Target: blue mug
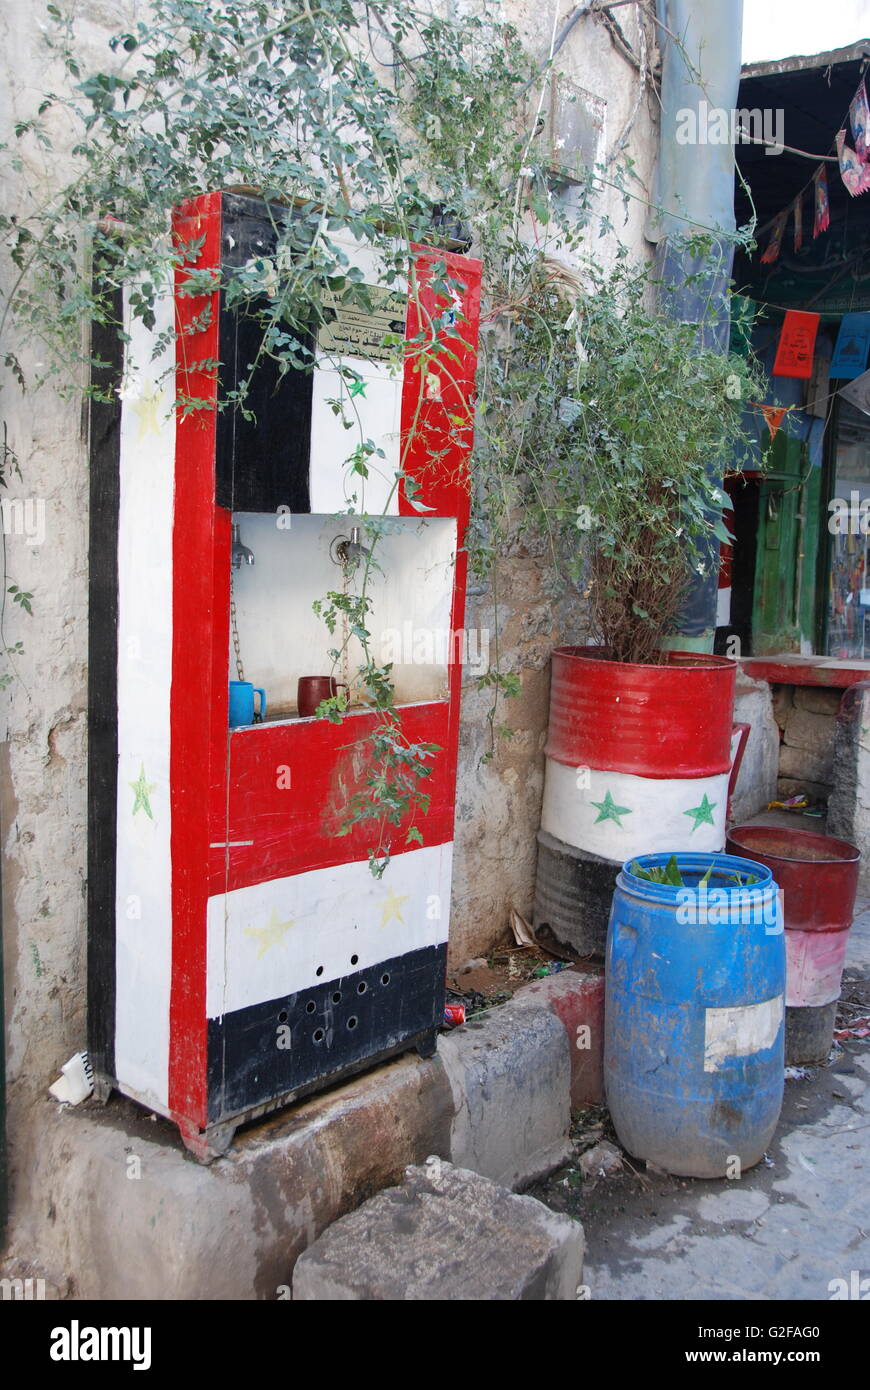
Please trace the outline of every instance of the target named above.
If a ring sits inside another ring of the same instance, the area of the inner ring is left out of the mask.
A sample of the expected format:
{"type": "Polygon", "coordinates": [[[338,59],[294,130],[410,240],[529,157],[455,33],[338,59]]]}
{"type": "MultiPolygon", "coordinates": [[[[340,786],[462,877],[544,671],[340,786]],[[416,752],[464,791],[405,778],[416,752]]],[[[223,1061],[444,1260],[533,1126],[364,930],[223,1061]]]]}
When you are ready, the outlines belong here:
{"type": "Polygon", "coordinates": [[[264,688],[254,687],[252,683],[245,681],[229,681],[229,727],[233,728],[252,724],[256,721],[262,721],[266,714],[266,696],[264,688]],[[255,694],[260,695],[260,710],[255,716],[255,694]]]}

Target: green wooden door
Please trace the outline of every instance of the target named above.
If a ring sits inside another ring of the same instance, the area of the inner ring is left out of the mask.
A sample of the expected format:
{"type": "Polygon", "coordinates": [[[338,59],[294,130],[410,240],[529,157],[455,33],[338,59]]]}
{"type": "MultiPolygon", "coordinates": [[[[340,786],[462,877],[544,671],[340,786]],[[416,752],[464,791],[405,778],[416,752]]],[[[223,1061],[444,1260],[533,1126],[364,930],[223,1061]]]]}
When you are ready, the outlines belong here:
{"type": "Polygon", "coordinates": [[[755,655],[801,651],[801,639],[812,645],[816,620],[816,573],[821,493],[821,470],[810,467],[807,446],[780,431],[770,447],[768,471],[761,484],[752,627],[752,650],[755,655]]]}

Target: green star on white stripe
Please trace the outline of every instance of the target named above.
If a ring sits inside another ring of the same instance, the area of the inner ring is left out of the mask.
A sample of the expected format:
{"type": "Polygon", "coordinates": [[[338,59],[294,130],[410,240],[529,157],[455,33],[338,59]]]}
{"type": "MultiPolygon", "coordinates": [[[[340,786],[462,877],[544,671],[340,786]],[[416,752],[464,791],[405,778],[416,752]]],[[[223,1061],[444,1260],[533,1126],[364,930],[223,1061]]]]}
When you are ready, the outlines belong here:
{"type": "Polygon", "coordinates": [[[712,813],[718,803],[710,803],[705,792],[701,804],[682,813],[695,821],[690,834],[693,833],[702,824],[707,823],[713,826],[714,822],[712,813]]]}
{"type": "Polygon", "coordinates": [[[609,790],[607,790],[603,801],[590,803],[600,811],[594,824],[609,820],[614,821],[619,828],[623,828],[621,821],[622,816],[632,813],[630,808],[617,805],[614,801],[609,790]]]}

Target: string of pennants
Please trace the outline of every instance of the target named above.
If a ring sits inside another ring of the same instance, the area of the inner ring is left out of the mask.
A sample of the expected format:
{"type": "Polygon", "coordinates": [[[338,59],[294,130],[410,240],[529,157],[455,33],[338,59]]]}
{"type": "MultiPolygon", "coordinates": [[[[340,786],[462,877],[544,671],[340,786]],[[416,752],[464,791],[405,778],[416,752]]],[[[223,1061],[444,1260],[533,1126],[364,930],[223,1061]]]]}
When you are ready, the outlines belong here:
{"type": "MultiPolygon", "coordinates": [[[[828,378],[844,380],[851,383],[839,392],[865,413],[870,414],[870,373],[867,369],[870,356],[870,312],[853,312],[843,315],[828,370],[828,378]]],[[[821,318],[821,314],[790,309],[785,315],[771,375],[808,380],[812,377],[815,342],[821,318]]],[[[762,411],[772,443],[788,411],[803,407],[750,402],[762,411]]]]}
{"type": "MultiPolygon", "coordinates": [[[[870,109],[864,76],[862,77],[849,108],[849,119],[854,140],[854,149],[846,144],[847,131],[844,127],[836,133],[835,144],[841,178],[851,196],[856,197],[870,190],[870,109]]],[[[827,169],[823,162],[816,169],[810,182],[805,185],[790,204],[779,212],[773,220],[770,239],[761,257],[761,263],[769,265],[775,263],[779,257],[790,215],[794,217],[793,247],[796,253],[803,244],[803,201],[805,190],[812,186],[814,211],[813,232],[814,240],[830,226],[830,208],[827,169]]]]}

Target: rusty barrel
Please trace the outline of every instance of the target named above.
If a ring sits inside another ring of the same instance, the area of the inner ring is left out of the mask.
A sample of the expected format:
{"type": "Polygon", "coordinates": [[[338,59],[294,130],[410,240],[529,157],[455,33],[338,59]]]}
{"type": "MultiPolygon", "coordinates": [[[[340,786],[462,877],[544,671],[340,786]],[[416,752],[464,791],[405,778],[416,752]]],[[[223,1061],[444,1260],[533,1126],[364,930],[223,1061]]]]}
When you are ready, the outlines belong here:
{"type": "Polygon", "coordinates": [[[860,851],[851,843],[824,835],[785,827],[742,825],[730,830],[726,848],[729,853],[756,860],[770,868],[785,897],[783,905],[787,961],[786,1020],[786,1064],[821,1064],[829,1055],[858,880],[860,851]]]}

